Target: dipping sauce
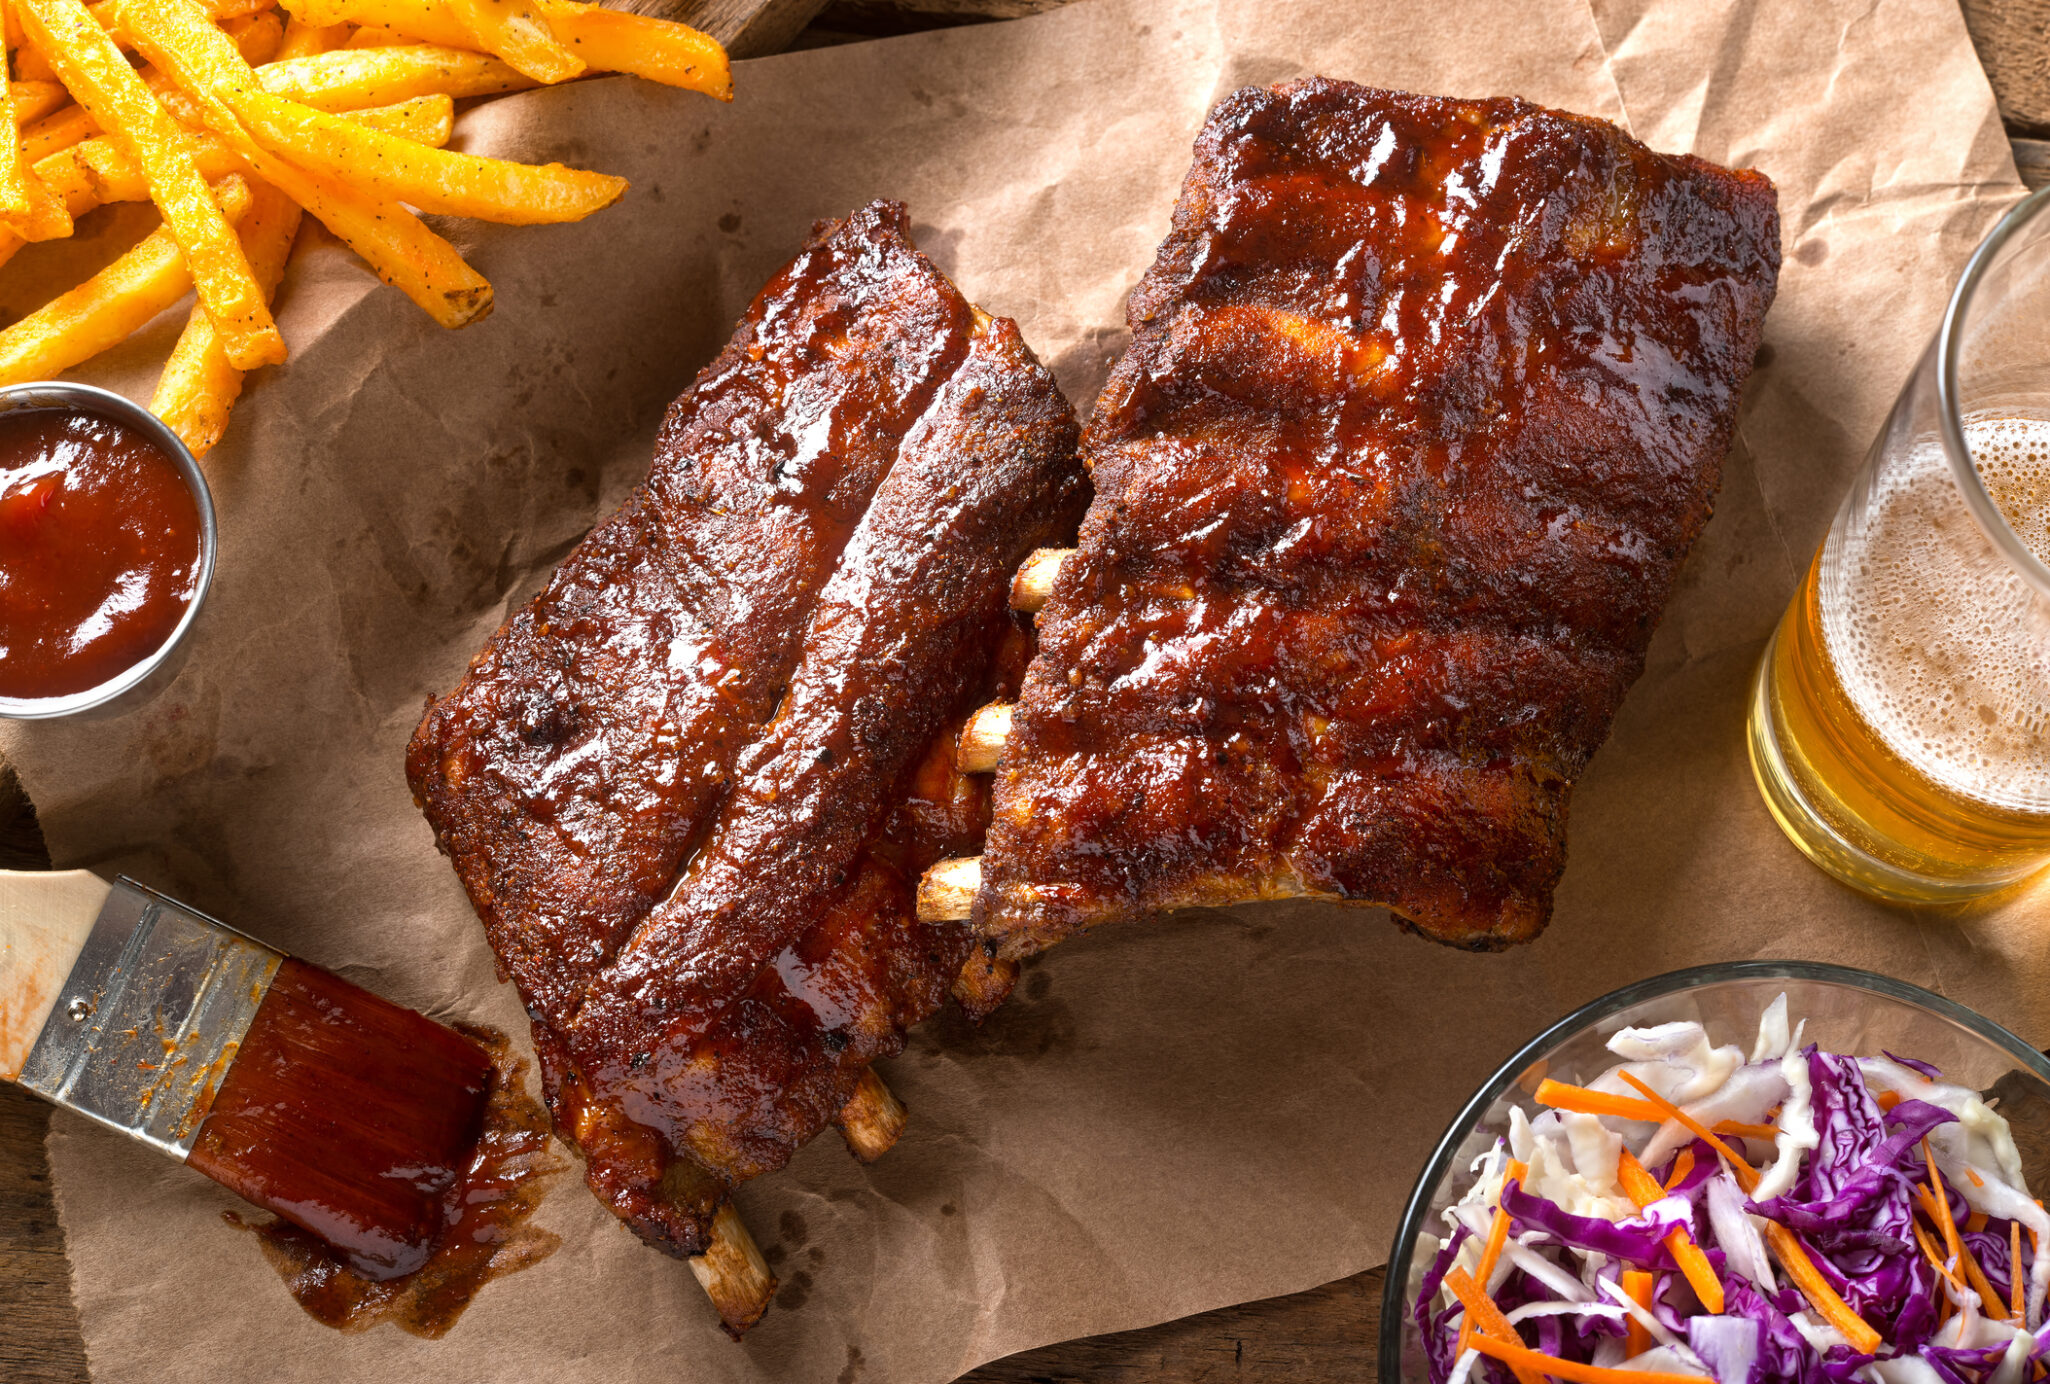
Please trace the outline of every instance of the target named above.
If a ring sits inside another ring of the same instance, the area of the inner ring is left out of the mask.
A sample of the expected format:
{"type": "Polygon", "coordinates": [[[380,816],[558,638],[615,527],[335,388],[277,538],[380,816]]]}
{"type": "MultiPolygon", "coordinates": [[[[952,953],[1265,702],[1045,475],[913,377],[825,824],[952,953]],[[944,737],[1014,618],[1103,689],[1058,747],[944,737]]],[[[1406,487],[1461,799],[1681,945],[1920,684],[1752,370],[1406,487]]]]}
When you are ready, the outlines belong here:
{"type": "Polygon", "coordinates": [[[24,409],[0,414],[0,698],[35,700],[72,695],[100,686],[154,653],[169,639],[195,596],[201,565],[201,520],[196,500],[173,460],[143,434],[109,417],[63,409],[24,409]]]}

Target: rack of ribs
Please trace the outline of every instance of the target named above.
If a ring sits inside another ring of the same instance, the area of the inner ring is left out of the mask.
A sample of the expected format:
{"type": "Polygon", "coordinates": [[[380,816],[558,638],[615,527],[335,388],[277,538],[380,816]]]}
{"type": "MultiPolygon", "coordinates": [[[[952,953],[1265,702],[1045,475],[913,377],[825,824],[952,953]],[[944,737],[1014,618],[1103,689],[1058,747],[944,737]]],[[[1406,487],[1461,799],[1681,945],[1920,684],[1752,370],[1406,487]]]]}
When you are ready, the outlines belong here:
{"type": "Polygon", "coordinates": [[[691,1261],[733,1333],[758,1317],[774,1284],[726,1199],[834,1121],[864,1157],[889,1147],[904,1114],[868,1065],[901,1049],[904,1032],[956,990],[978,1011],[1001,999],[1003,979],[959,923],[918,921],[911,895],[928,864],[978,844],[988,813],[985,783],[959,774],[951,750],[961,719],[981,700],[1017,686],[1026,651],[1006,601],[1013,568],[1032,550],[1071,535],[1087,498],[1072,411],[1010,323],[983,315],[909,241],[902,206],[879,202],[825,226],[759,294],[722,353],[668,412],[647,479],[495,634],[450,695],[432,700],[408,751],[408,779],[529,1013],[555,1128],[585,1157],[587,1183],[642,1239],[691,1261]]]}
{"type": "Polygon", "coordinates": [[[964,763],[996,773],[994,820],[981,858],[946,861],[924,880],[920,915],[971,919],[994,965],[1005,965],[1090,926],[1181,907],[1304,895],[1387,907],[1405,926],[1453,946],[1495,950],[1542,930],[1564,865],[1568,796],[1636,677],[1680,564],[1708,517],[1779,269],[1777,197],[1765,176],[1654,153],[1606,123],[1510,100],[1438,100],[1313,79],[1229,95],[1203,127],[1167,240],[1128,304],[1132,340],[1095,407],[1083,440],[1096,491],[1075,549],[1037,554],[1018,575],[1015,603],[1037,612],[1038,649],[1017,702],[979,711],[963,739],[964,763]]]}

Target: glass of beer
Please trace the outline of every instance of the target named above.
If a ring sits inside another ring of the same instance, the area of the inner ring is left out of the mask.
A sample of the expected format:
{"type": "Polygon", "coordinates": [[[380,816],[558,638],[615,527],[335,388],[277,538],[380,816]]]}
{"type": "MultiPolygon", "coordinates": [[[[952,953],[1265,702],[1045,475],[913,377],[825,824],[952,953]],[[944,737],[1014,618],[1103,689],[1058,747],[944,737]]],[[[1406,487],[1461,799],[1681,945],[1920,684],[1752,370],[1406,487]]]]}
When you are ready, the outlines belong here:
{"type": "Polygon", "coordinates": [[[2030,197],[2004,218],[1971,258],[1949,302],[1938,334],[1905,387],[1767,649],[1755,681],[1748,731],[1752,767],[1767,803],[1787,835],[1815,864],[1868,895],[1903,903],[1945,903],[1994,893],[2050,864],[2050,422],[2050,189],[2030,197]]]}

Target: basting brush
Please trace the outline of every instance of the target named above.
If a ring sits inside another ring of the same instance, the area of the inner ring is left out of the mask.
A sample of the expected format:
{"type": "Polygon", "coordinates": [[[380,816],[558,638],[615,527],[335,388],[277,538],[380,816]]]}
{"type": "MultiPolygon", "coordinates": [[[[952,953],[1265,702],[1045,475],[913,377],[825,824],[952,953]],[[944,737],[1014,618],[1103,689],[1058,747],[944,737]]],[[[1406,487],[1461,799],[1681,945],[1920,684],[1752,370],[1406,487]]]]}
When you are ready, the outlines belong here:
{"type": "Polygon", "coordinates": [[[493,1067],[485,1052],[467,1038],[124,878],[110,883],[88,872],[0,872],[0,1077],[175,1157],[249,1201],[329,1242],[356,1273],[381,1281],[409,1273],[426,1261],[452,1209],[448,1202],[478,1144],[493,1067]]]}

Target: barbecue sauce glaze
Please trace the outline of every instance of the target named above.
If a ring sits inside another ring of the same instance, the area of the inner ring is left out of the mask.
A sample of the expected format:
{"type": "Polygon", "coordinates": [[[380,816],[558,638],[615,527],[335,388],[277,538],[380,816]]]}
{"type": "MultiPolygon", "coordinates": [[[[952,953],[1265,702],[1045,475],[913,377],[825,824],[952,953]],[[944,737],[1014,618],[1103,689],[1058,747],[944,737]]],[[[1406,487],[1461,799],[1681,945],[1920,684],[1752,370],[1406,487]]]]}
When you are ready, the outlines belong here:
{"type": "Polygon", "coordinates": [[[22,409],[0,415],[0,697],[34,701],[71,695],[102,685],[154,653],[173,634],[194,596],[201,564],[201,524],[196,500],[173,462],[143,435],[106,416],[62,409],[22,409]]]}

